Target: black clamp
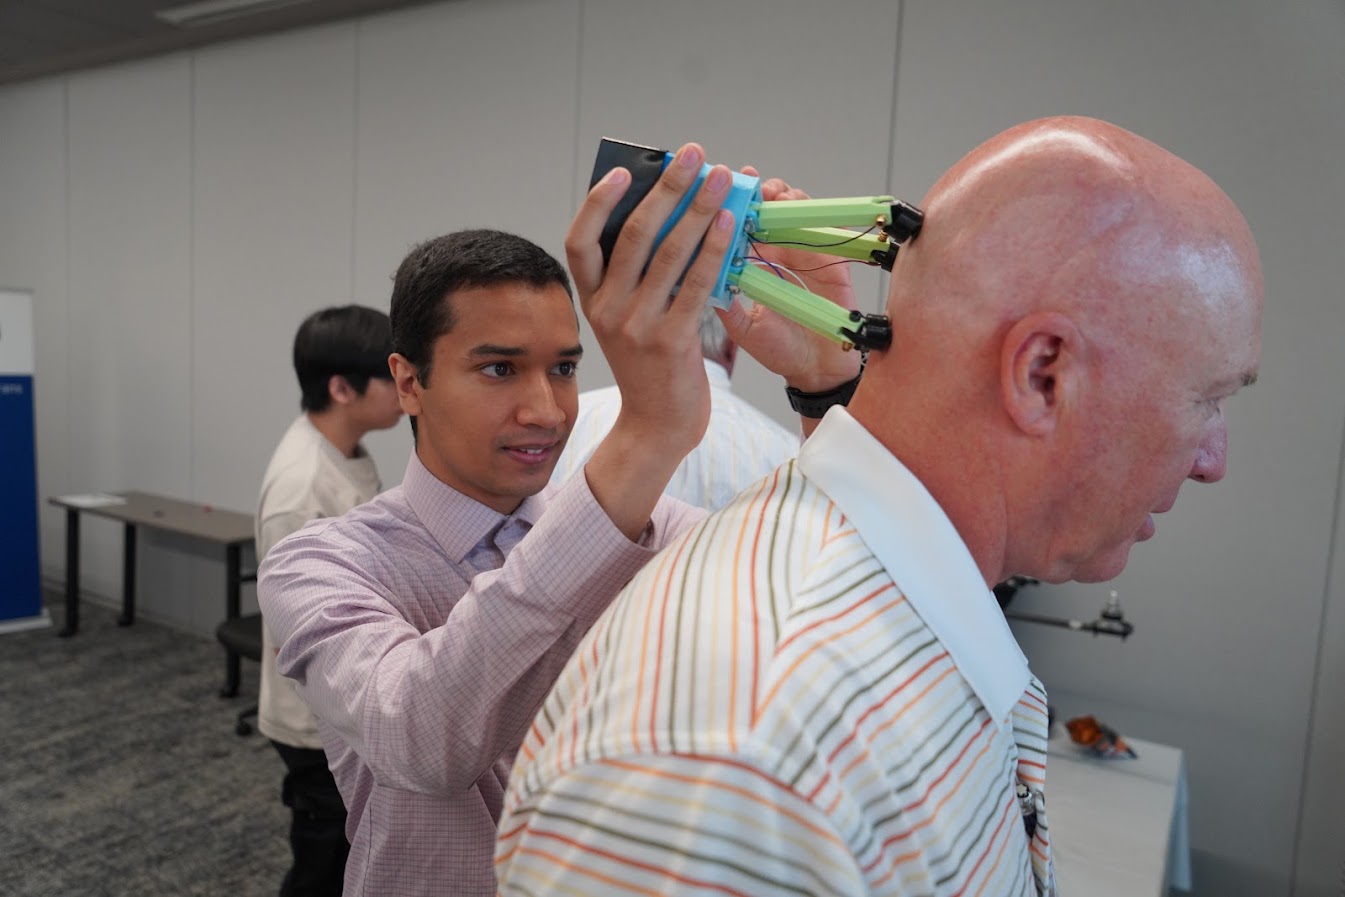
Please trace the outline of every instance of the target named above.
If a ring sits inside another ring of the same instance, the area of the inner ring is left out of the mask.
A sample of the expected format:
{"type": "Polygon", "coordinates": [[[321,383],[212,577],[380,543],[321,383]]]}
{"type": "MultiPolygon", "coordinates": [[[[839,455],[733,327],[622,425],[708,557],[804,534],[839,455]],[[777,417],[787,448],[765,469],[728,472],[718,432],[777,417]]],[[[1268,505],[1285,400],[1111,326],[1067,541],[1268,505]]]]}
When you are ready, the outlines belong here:
{"type": "Polygon", "coordinates": [[[894,264],[900,245],[918,236],[923,224],[923,212],[918,208],[901,200],[890,205],[889,219],[882,229],[888,240],[887,249],[880,250],[874,249],[870,254],[871,261],[880,266],[886,271],[890,272],[894,264]]]}
{"type": "MultiPolygon", "coordinates": [[[[882,228],[889,240],[885,250],[873,250],[870,254],[871,260],[888,272],[892,270],[900,245],[918,236],[922,228],[924,215],[920,209],[902,200],[891,204],[888,222],[882,228]]],[[[858,326],[852,329],[842,328],[840,332],[862,350],[885,349],[891,344],[892,328],[887,316],[873,314],[863,315],[857,311],[852,311],[850,317],[858,326]]]]}
{"type": "Polygon", "coordinates": [[[840,333],[846,337],[858,348],[863,351],[886,349],[890,345],[893,335],[890,319],[886,315],[864,314],[854,309],[850,313],[850,320],[858,325],[852,329],[840,328],[840,333]]]}

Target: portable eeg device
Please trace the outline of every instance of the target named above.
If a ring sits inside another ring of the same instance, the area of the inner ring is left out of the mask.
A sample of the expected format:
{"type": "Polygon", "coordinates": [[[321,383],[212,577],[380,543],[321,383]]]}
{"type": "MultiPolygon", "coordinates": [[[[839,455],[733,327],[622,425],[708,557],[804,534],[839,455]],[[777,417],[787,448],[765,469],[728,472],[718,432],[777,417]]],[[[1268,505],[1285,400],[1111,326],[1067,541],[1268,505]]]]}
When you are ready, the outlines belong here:
{"type": "MultiPolygon", "coordinates": [[[[715,304],[726,308],[739,292],[800,324],[843,344],[864,350],[885,348],[891,341],[891,326],[886,316],[849,311],[783,278],[776,265],[757,266],[754,245],[775,243],[891,269],[900,244],[918,235],[924,214],[915,207],[886,196],[763,202],[758,178],[735,172],[723,207],[732,212],[740,227],[733,247],[726,257],[710,297],[715,304]]],[[[590,188],[616,166],[630,170],[633,181],[605,225],[600,240],[605,262],[609,260],[618,235],[632,211],[653,187],[674,155],[664,150],[603,138],[596,158],[590,188]]],[[[705,164],[696,181],[655,238],[655,248],[679,220],[712,166],[705,164]]]]}

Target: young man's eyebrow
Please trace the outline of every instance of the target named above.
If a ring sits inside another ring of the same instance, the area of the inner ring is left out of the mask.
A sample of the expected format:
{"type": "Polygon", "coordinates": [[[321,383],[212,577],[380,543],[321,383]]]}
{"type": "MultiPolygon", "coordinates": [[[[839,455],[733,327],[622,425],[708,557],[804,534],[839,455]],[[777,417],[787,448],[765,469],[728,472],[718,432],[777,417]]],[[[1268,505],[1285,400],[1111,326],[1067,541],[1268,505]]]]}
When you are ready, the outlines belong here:
{"type": "MultiPolygon", "coordinates": [[[[472,348],[468,353],[470,357],[522,357],[529,353],[522,347],[491,344],[481,344],[472,348]]],[[[582,357],[584,351],[582,345],[576,345],[562,349],[557,353],[559,357],[572,358],[582,357]]]]}
{"type": "Polygon", "coordinates": [[[472,357],[519,357],[527,354],[523,348],[515,346],[507,346],[492,344],[481,344],[472,348],[468,354],[472,357]]]}

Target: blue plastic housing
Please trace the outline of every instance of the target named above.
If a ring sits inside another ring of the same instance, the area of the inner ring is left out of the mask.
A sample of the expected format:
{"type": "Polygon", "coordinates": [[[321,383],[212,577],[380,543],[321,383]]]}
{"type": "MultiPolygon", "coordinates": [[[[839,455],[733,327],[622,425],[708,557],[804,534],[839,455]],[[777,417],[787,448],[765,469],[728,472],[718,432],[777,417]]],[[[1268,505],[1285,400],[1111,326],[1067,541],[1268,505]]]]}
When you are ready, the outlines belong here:
{"type": "MultiPolygon", "coordinates": [[[[751,221],[751,229],[755,229],[757,222],[757,211],[762,201],[760,178],[733,171],[729,192],[722,206],[733,214],[737,227],[737,236],[733,246],[726,256],[711,294],[712,303],[722,308],[728,308],[732,302],[728,281],[730,274],[740,272],[750,254],[747,223],[751,221]]],[[[669,217],[655,239],[655,249],[680,219],[707,176],[712,166],[707,163],[703,166],[695,183],[669,217]]],[[[665,155],[664,168],[672,161],[674,153],[669,152],[665,155]]]]}

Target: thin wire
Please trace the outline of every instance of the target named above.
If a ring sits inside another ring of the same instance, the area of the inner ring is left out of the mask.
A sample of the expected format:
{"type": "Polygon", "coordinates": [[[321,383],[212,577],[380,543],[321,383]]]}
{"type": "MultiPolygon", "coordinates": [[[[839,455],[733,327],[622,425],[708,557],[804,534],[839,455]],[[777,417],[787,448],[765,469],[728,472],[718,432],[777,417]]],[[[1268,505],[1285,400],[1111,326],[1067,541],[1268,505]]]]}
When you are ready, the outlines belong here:
{"type": "Polygon", "coordinates": [[[808,290],[808,287],[795,271],[773,263],[756,256],[751,256],[747,259],[760,267],[768,267],[774,271],[783,281],[784,273],[788,273],[799,285],[803,289],[808,290]]]}
{"type": "MultiPolygon", "coordinates": [[[[770,268],[780,279],[784,279],[780,266],[773,263],[758,255],[753,255],[746,258],[760,263],[765,266],[770,268]]],[[[749,235],[749,243],[753,246],[764,245],[753,239],[749,235]]]]}
{"type": "Polygon", "coordinates": [[[839,265],[854,264],[863,264],[868,265],[872,263],[857,259],[843,259],[837,261],[810,268],[797,268],[791,270],[798,272],[812,272],[839,265]]]}

